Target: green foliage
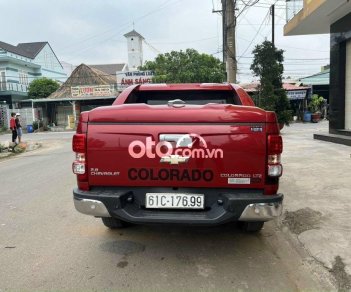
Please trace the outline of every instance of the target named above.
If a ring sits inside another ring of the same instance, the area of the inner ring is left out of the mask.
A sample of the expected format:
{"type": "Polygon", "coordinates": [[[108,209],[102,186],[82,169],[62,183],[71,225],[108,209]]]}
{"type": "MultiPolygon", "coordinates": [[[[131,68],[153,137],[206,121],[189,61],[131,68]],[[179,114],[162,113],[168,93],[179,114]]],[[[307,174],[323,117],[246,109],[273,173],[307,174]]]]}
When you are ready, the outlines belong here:
{"type": "Polygon", "coordinates": [[[41,78],[35,80],[30,83],[28,91],[28,95],[30,99],[47,98],[50,94],[54,92],[59,88],[59,84],[55,81],[50,79],[45,78],[41,78]]]}
{"type": "Polygon", "coordinates": [[[155,72],[155,75],[153,81],[157,83],[200,83],[207,82],[212,83],[219,82],[223,82],[225,78],[225,68],[223,63],[218,59],[210,55],[200,53],[193,49],[188,49],[185,51],[172,51],[168,53],[158,55],[154,61],[148,61],[139,69],[144,70],[151,70],[155,72]]]}
{"type": "Polygon", "coordinates": [[[283,55],[284,51],[282,50],[278,50],[271,42],[266,40],[261,45],[257,45],[253,51],[254,57],[253,63],[252,63],[250,68],[254,73],[254,75],[260,77],[260,94],[258,106],[266,110],[272,111],[276,112],[279,123],[289,125],[289,123],[292,119],[292,114],[289,109],[290,105],[285,91],[282,87],[282,77],[284,69],[283,63],[284,59],[283,55]]]}
{"type": "Polygon", "coordinates": [[[321,96],[316,95],[318,94],[313,94],[310,102],[309,103],[309,107],[311,111],[311,112],[316,113],[316,112],[320,112],[322,107],[324,103],[324,98],[321,96]]]}

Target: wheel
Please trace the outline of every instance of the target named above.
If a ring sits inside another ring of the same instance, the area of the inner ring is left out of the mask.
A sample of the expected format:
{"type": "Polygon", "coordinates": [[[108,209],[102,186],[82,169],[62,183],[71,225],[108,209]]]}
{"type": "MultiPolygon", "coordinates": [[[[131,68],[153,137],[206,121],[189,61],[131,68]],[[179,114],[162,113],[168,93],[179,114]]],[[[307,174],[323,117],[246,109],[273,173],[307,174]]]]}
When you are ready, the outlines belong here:
{"type": "Polygon", "coordinates": [[[111,229],[117,229],[127,227],[131,225],[130,223],[126,222],[116,218],[108,217],[101,217],[102,221],[105,226],[111,229]]]}
{"type": "Polygon", "coordinates": [[[239,222],[239,226],[243,231],[248,232],[258,232],[263,228],[264,224],[264,222],[262,221],[255,221],[251,222],[239,222]]]}

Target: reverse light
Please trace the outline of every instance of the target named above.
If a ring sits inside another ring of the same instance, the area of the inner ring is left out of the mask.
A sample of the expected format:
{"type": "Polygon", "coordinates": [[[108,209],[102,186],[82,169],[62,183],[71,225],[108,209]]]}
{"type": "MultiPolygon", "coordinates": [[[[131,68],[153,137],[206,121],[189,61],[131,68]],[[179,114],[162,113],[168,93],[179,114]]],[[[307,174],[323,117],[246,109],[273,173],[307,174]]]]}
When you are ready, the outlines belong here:
{"type": "Polygon", "coordinates": [[[85,174],[85,163],[80,162],[76,161],[75,161],[72,166],[73,173],[76,174],[85,174]]]}
{"type": "Polygon", "coordinates": [[[280,164],[276,164],[278,165],[268,165],[268,176],[273,177],[280,177],[282,174],[282,165],[280,164]]]}
{"type": "Polygon", "coordinates": [[[268,164],[267,174],[269,177],[276,178],[280,177],[282,175],[281,154],[283,150],[283,144],[282,137],[279,135],[268,135],[267,140],[267,166],[268,164]]]}

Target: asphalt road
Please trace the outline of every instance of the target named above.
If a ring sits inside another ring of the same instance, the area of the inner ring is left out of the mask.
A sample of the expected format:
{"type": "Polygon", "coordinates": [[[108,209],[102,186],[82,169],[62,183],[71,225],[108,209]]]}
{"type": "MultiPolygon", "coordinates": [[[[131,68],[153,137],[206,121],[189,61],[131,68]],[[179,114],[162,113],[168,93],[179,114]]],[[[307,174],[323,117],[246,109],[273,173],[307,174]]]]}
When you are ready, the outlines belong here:
{"type": "MultiPolygon", "coordinates": [[[[71,164],[73,157],[70,147],[70,134],[45,134],[37,140],[46,140],[45,145],[42,149],[0,162],[0,291],[15,290],[28,290],[32,291],[45,290],[155,290],[205,290],[209,291],[236,290],[273,290],[280,291],[321,290],[325,288],[320,283],[324,276],[320,274],[319,267],[292,244],[273,222],[268,223],[260,234],[244,234],[233,224],[217,227],[195,227],[137,226],[117,231],[110,231],[103,226],[100,220],[77,213],[74,208],[72,200],[72,189],[75,185],[75,178],[71,171],[71,164]]],[[[29,138],[36,139],[37,135],[29,138]]]]}

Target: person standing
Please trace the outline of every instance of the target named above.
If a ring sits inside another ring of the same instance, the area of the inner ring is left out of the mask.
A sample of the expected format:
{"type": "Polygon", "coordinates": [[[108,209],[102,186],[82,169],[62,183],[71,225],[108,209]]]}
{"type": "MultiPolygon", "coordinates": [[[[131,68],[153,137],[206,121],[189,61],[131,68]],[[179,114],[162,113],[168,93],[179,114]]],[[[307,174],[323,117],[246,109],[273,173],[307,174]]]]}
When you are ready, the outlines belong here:
{"type": "Polygon", "coordinates": [[[18,139],[19,143],[21,143],[22,133],[22,127],[20,121],[20,113],[17,113],[16,116],[15,120],[17,132],[18,139]]]}
{"type": "Polygon", "coordinates": [[[12,112],[11,114],[10,123],[10,128],[12,132],[12,142],[18,144],[16,143],[17,135],[17,131],[15,117],[15,113],[12,112]]]}

